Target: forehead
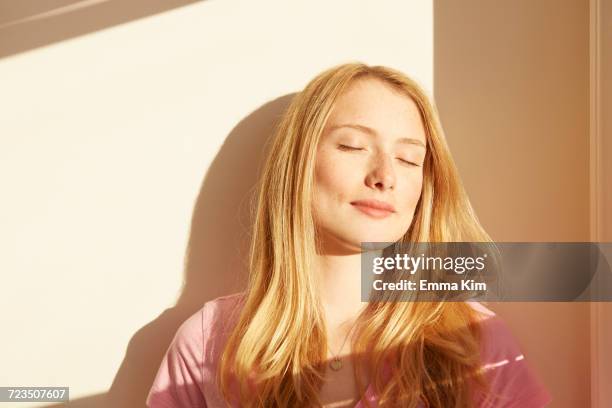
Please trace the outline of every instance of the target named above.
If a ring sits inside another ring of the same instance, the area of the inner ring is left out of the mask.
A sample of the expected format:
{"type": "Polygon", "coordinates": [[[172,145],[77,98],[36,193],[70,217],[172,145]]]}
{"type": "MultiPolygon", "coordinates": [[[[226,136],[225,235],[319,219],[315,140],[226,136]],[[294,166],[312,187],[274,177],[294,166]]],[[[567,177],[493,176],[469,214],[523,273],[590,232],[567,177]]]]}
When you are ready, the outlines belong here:
{"type": "Polygon", "coordinates": [[[410,137],[418,139],[425,143],[425,131],[420,112],[418,107],[412,98],[384,81],[376,78],[360,78],[351,83],[343,93],[337,99],[327,123],[327,127],[348,124],[356,124],[370,127],[382,135],[392,137],[410,137]]]}

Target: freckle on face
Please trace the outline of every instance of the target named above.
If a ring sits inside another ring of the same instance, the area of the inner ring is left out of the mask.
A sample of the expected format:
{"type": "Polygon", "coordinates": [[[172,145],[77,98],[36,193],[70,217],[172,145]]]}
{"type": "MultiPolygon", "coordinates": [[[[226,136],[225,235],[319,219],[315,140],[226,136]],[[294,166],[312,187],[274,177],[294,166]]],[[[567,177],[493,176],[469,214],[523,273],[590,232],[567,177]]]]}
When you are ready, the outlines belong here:
{"type": "Polygon", "coordinates": [[[354,82],[338,99],[327,124],[326,129],[338,124],[353,123],[363,124],[375,130],[380,137],[374,140],[361,133],[344,133],[368,148],[360,153],[343,151],[337,149],[337,133],[324,131],[319,146],[315,168],[315,210],[318,226],[334,236],[334,240],[357,246],[363,241],[393,242],[400,238],[410,226],[415,208],[421,193],[422,181],[422,168],[410,168],[394,159],[391,169],[395,176],[395,184],[392,190],[381,191],[366,182],[366,178],[378,162],[370,154],[375,151],[390,152],[389,146],[398,138],[409,136],[425,142],[425,133],[416,104],[407,96],[398,92],[379,80],[364,79],[354,82]],[[387,218],[374,220],[355,210],[350,202],[355,200],[373,198],[388,202],[396,207],[397,213],[387,218]]]}

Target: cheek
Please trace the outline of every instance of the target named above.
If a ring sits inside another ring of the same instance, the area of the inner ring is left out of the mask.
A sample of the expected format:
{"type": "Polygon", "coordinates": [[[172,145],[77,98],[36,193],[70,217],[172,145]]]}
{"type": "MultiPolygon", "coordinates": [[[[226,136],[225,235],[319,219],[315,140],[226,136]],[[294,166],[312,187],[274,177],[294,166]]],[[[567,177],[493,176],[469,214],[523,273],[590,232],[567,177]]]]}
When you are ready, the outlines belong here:
{"type": "Polygon", "coordinates": [[[407,219],[412,217],[422,191],[423,179],[422,174],[412,177],[406,184],[400,196],[406,197],[402,204],[402,210],[403,214],[407,219]]]}
{"type": "Polygon", "coordinates": [[[317,160],[315,168],[314,188],[317,199],[321,203],[328,203],[332,201],[337,202],[345,202],[348,198],[350,185],[353,185],[356,172],[346,167],[342,161],[332,160],[324,155],[322,155],[317,160]]]}

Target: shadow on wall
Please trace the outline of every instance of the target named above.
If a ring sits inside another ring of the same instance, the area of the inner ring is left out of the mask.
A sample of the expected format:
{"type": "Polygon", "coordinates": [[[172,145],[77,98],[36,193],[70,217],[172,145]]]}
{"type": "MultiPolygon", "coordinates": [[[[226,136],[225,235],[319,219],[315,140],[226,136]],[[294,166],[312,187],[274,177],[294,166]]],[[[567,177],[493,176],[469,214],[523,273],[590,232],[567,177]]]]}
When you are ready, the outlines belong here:
{"type": "Polygon", "coordinates": [[[46,1],[34,0],[0,0],[0,59],[5,57],[82,35],[153,15],[197,2],[199,0],[50,0],[46,1]]]}
{"type": "Polygon", "coordinates": [[[265,104],[242,120],[229,134],[205,176],[197,199],[192,217],[190,237],[185,256],[184,282],[181,294],[175,306],[164,311],[154,320],[137,331],[130,339],[124,359],[108,392],[74,400],[66,403],[50,405],[53,407],[90,408],[125,407],[144,407],[146,397],[165,353],[179,326],[190,316],[199,310],[206,301],[245,289],[247,274],[247,259],[250,230],[250,201],[254,196],[256,182],[266,149],[266,143],[281,115],[286,109],[294,94],[288,94],[265,104]]]}

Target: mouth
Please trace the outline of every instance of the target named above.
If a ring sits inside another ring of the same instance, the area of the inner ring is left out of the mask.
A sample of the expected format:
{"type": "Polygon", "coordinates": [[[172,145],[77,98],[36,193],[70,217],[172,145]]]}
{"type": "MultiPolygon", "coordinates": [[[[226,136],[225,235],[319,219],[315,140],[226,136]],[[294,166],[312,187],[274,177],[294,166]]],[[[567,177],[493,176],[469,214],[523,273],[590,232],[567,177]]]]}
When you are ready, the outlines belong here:
{"type": "Polygon", "coordinates": [[[395,211],[394,207],[387,203],[381,201],[375,200],[360,200],[351,202],[351,205],[361,212],[373,218],[380,219],[388,217],[392,215],[395,211]]]}

